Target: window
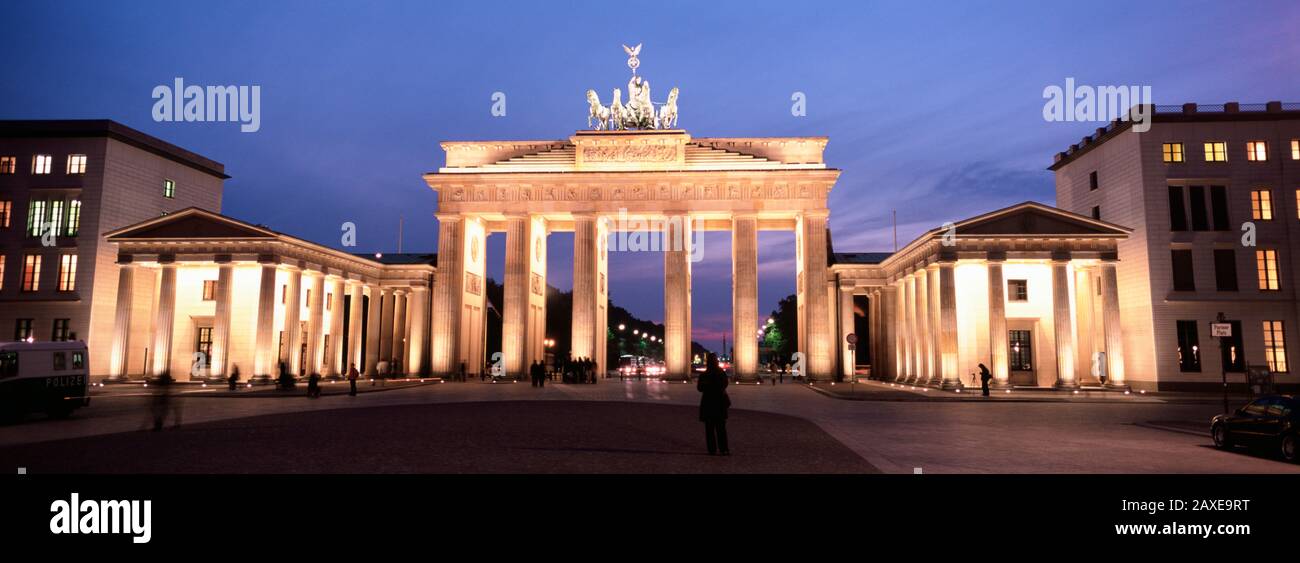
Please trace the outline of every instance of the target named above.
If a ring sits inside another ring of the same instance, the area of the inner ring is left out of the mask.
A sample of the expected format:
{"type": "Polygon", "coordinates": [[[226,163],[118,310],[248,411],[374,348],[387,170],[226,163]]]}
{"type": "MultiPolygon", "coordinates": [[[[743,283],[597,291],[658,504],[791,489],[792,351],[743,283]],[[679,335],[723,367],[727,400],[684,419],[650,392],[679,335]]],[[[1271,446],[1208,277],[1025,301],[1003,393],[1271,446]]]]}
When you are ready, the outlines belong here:
{"type": "Polygon", "coordinates": [[[60,265],[58,283],[58,291],[65,292],[70,292],[75,290],[76,273],[77,265],[77,255],[73,254],[66,254],[60,257],[60,265]]]}
{"type": "Polygon", "coordinates": [[[4,283],[5,266],[7,261],[5,255],[0,255],[0,291],[4,290],[3,289],[4,283]]]}
{"type": "Polygon", "coordinates": [[[87,159],[86,155],[68,155],[66,171],[67,174],[85,174],[87,159]]]}
{"type": "Polygon", "coordinates": [[[196,340],[195,351],[202,354],[203,367],[211,367],[211,356],[213,329],[212,327],[198,327],[196,340]]]}
{"type": "Polygon", "coordinates": [[[17,352],[10,351],[8,352],[0,352],[0,378],[16,377],[18,373],[18,356],[17,352]]]}
{"type": "Polygon", "coordinates": [[[53,341],[65,341],[70,340],[71,335],[70,330],[70,319],[64,318],[54,320],[51,339],[53,341]]]}
{"type": "Polygon", "coordinates": [[[41,236],[42,227],[45,217],[46,201],[42,200],[32,200],[29,202],[28,223],[27,231],[29,236],[41,236]]]}
{"type": "Polygon", "coordinates": [[[332,292],[327,292],[325,299],[325,311],[332,311],[332,292]]]}
{"type": "Polygon", "coordinates": [[[16,320],[14,338],[15,341],[23,341],[32,337],[33,318],[21,318],[16,320]]]}
{"type": "Polygon", "coordinates": [[[1237,273],[1235,259],[1235,250],[1231,249],[1214,249],[1214,255],[1216,282],[1216,289],[1219,291],[1238,291],[1238,286],[1237,273]]]}
{"type": "Polygon", "coordinates": [[[1197,324],[1195,320],[1179,320],[1177,323],[1178,357],[1181,372],[1201,372],[1201,362],[1197,324]]]}
{"type": "Polygon", "coordinates": [[[64,200],[53,200],[49,202],[50,216],[50,222],[51,227],[50,232],[57,236],[61,233],[64,205],[64,200]]]}
{"type": "Polygon", "coordinates": [[[1097,190],[1099,186],[1098,179],[1098,175],[1097,171],[1091,171],[1089,177],[1089,182],[1090,190],[1097,190]]]}
{"type": "Polygon", "coordinates": [[[1284,373],[1288,372],[1283,321],[1263,321],[1264,342],[1265,356],[1270,371],[1276,373],[1284,373]]]}
{"type": "Polygon", "coordinates": [[[78,351],[74,351],[72,354],[72,363],[73,369],[82,369],[84,366],[85,356],[83,352],[78,351]]]}
{"type": "Polygon", "coordinates": [[[1227,162],[1226,142],[1205,142],[1204,146],[1205,162],[1227,162]]]}
{"type": "Polygon", "coordinates": [[[1247,143],[1247,160],[1253,162],[1262,162],[1267,160],[1267,143],[1264,141],[1251,141],[1247,143]]]}
{"type": "Polygon", "coordinates": [[[52,356],[53,371],[61,371],[67,369],[67,360],[65,352],[55,352],[52,356]]]}
{"type": "Polygon", "coordinates": [[[0,158],[0,174],[14,174],[16,170],[16,157],[12,156],[4,156],[0,158]]]}
{"type": "Polygon", "coordinates": [[[1091,210],[1091,216],[1093,219],[1100,220],[1101,216],[1100,207],[1098,206],[1093,206],[1091,210]]]}
{"type": "Polygon", "coordinates": [[[1162,146],[1162,158],[1164,163],[1179,163],[1184,162],[1183,149],[1183,143],[1164,143],[1162,146]]]}
{"type": "Polygon", "coordinates": [[[1270,190],[1256,190],[1251,192],[1251,198],[1252,218],[1255,220],[1273,220],[1273,214],[1270,190]]]}
{"type": "Polygon", "coordinates": [[[36,175],[43,175],[51,173],[51,167],[53,158],[52,155],[34,155],[32,163],[32,173],[36,175]]]}
{"type": "Polygon", "coordinates": [[[1195,291],[1192,250],[1188,249],[1176,249],[1171,251],[1173,272],[1173,289],[1176,291],[1195,291]]]}
{"type": "Polygon", "coordinates": [[[216,280],[204,280],[202,288],[202,301],[211,301],[215,300],[216,286],[216,280]]]}
{"type": "Polygon", "coordinates": [[[1230,231],[1226,190],[1225,186],[1210,186],[1210,192],[1211,210],[1212,214],[1214,231],[1230,231]]]}
{"type": "Polygon", "coordinates": [[[165,198],[174,198],[175,194],[175,181],[168,179],[164,179],[163,184],[163,194],[165,198]]]}
{"type": "Polygon", "coordinates": [[[1184,204],[1183,191],[1181,186],[1168,186],[1171,231],[1183,231],[1187,230],[1187,221],[1186,212],[1184,204]]]}
{"type": "Polygon", "coordinates": [[[1256,251],[1256,257],[1258,274],[1259,288],[1262,291],[1275,291],[1280,289],[1279,282],[1277,255],[1275,250],[1267,249],[1256,251]]]}
{"type": "Polygon", "coordinates": [[[1195,231],[1204,231],[1209,230],[1208,217],[1204,191],[1204,186],[1189,186],[1189,200],[1191,212],[1192,228],[1195,231]]]}
{"type": "MultiPolygon", "coordinates": [[[[0,228],[8,228],[10,225],[10,220],[12,213],[12,201],[4,200],[0,202],[0,228]]],[[[1297,192],[1297,197],[1300,198],[1300,189],[1297,192]]]]}
{"type": "Polygon", "coordinates": [[[65,236],[74,237],[78,235],[81,210],[81,203],[79,199],[73,199],[68,202],[68,209],[67,226],[65,236]]]}
{"type": "Polygon", "coordinates": [[[1028,301],[1027,284],[1027,280],[1019,279],[1015,279],[1007,281],[1009,301],[1028,301]]]}
{"type": "Polygon", "coordinates": [[[282,305],[287,303],[287,290],[288,286],[286,285],[282,285],[281,303],[282,305]]]}
{"type": "MultiPolygon", "coordinates": [[[[1294,139],[1290,141],[1291,153],[1291,160],[1300,160],[1300,139],[1294,139]]],[[[1,173],[4,171],[0,170],[0,172],[1,173]]]]}
{"type": "Polygon", "coordinates": [[[1009,369],[1013,371],[1032,371],[1033,367],[1031,330],[1011,330],[1008,332],[1009,354],[1009,369]]]}
{"type": "Polygon", "coordinates": [[[22,283],[22,291],[27,292],[34,292],[39,290],[39,282],[41,266],[41,256],[30,254],[25,256],[22,283]]]}

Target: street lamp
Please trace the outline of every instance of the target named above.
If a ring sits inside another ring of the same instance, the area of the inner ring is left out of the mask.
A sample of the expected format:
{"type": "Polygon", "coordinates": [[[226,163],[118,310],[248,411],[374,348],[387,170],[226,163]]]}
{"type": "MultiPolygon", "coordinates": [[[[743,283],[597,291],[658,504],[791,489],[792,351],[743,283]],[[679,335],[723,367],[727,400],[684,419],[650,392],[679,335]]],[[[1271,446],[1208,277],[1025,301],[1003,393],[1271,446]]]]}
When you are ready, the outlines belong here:
{"type": "Polygon", "coordinates": [[[639,329],[634,329],[633,331],[633,335],[637,335],[641,333],[640,332],[639,329]]]}
{"type": "Polygon", "coordinates": [[[618,325],[618,329],[619,331],[623,331],[625,329],[625,325],[621,323],[618,325]]]}

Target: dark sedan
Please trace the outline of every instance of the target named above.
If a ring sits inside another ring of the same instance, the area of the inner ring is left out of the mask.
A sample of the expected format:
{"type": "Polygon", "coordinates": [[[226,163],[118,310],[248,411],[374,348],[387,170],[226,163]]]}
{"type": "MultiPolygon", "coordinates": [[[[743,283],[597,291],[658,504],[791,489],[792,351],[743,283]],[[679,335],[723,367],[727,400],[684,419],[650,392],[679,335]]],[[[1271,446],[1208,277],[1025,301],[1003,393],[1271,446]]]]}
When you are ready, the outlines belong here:
{"type": "Polygon", "coordinates": [[[1215,446],[1228,450],[1238,444],[1247,445],[1262,445],[1273,448],[1287,461],[1293,462],[1297,460],[1297,438],[1300,433],[1300,399],[1290,395],[1269,395],[1255,400],[1231,414],[1216,415],[1212,420],[1211,431],[1215,446]]]}

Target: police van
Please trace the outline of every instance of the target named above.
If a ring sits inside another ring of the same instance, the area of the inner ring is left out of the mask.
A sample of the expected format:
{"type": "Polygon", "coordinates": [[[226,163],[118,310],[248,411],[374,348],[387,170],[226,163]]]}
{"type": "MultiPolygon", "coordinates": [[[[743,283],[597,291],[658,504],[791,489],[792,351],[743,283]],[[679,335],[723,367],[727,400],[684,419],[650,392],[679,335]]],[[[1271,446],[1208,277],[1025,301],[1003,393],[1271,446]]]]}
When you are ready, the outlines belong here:
{"type": "Polygon", "coordinates": [[[75,409],[89,405],[87,345],[82,341],[61,342],[14,342],[0,343],[0,419],[17,419],[30,412],[44,412],[52,417],[61,418],[69,416],[75,409]]]}

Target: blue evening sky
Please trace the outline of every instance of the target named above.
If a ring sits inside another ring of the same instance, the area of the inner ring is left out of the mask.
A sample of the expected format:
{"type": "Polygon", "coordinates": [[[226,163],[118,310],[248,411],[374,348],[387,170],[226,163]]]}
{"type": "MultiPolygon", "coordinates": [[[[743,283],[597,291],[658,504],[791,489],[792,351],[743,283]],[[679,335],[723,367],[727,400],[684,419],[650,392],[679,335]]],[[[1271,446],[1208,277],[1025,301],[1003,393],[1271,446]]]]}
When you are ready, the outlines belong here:
{"type": "MultiPolygon", "coordinates": [[[[358,251],[395,251],[398,215],[405,217],[404,251],[434,251],[436,200],[420,175],[443,164],[439,140],[564,139],[586,124],[585,89],[594,88],[605,98],[628,79],[621,44],[643,43],[641,73],[653,83],[656,102],[673,86],[680,87],[681,126],[696,136],[828,136],[827,163],[844,171],[829,201],[837,251],[891,250],[890,211],[897,209],[900,245],[930,227],[1027,199],[1054,203],[1051,156],[1096,128],[1094,123],[1048,123],[1042,118],[1043,89],[1073,76],[1080,85],[1151,85],[1156,103],[1300,101],[1300,3],[1292,2],[810,2],[562,2],[217,2],[132,0],[112,2],[6,1],[0,21],[0,52],[5,53],[0,90],[0,118],[111,118],[217,160],[228,167],[223,213],[337,247],[343,221],[358,224],[358,251]],[[232,123],[155,123],[151,116],[153,86],[172,83],[175,76],[195,85],[261,85],[261,131],[244,134],[232,123]],[[807,95],[807,117],[791,116],[791,93],[807,95]],[[507,116],[491,116],[491,95],[507,94],[507,116]]],[[[706,237],[705,260],[695,266],[694,337],[712,348],[730,327],[729,236],[719,232],[706,237]]],[[[662,260],[658,255],[613,253],[610,276],[613,299],[643,318],[662,320],[662,260]]],[[[764,314],[794,289],[792,234],[764,233],[761,237],[760,309],[764,314]]],[[[551,283],[569,289],[572,236],[551,236],[551,283]]],[[[489,240],[489,275],[501,279],[504,234],[489,240]]]]}

